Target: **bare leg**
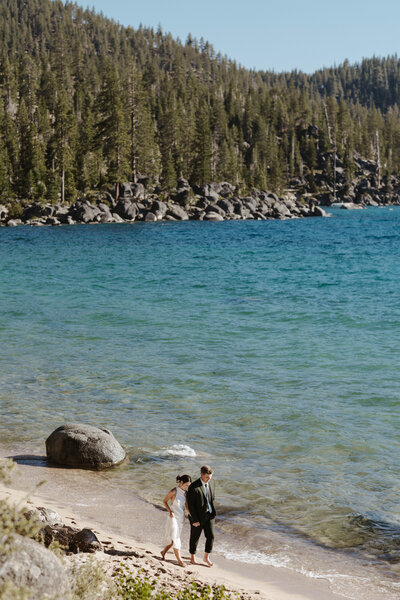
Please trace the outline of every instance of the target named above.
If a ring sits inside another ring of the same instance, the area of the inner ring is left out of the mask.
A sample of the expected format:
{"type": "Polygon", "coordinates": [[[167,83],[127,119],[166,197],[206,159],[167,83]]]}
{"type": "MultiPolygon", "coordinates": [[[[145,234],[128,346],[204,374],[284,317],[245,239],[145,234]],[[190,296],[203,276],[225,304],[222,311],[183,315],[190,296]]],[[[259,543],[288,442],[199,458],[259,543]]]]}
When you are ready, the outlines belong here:
{"type": "Polygon", "coordinates": [[[174,553],[179,565],[183,567],[185,567],[185,564],[184,564],[180,555],[180,551],[179,550],[174,548],[174,553]]]}
{"type": "Polygon", "coordinates": [[[194,554],[191,554],[191,563],[194,564],[198,564],[197,562],[194,554]]]}
{"type": "Polygon", "coordinates": [[[161,552],[162,559],[164,560],[165,558],[165,556],[169,549],[173,546],[173,542],[172,542],[164,548],[161,552]]]}
{"type": "Polygon", "coordinates": [[[210,567],[212,567],[213,566],[213,562],[209,559],[209,553],[206,552],[204,555],[204,562],[210,567]]]}

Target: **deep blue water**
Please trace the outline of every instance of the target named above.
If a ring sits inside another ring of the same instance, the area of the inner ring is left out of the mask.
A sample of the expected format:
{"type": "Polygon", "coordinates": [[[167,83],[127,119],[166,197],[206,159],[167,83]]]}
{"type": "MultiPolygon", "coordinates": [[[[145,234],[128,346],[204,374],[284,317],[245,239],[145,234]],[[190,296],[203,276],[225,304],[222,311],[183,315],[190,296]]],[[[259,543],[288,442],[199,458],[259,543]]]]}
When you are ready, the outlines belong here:
{"type": "Polygon", "coordinates": [[[318,572],[318,548],[356,561],[364,568],[376,567],[389,595],[400,557],[400,380],[399,357],[400,309],[400,207],[356,211],[332,210],[332,218],[273,221],[195,222],[0,229],[0,445],[43,451],[43,442],[52,430],[64,422],[85,422],[109,427],[130,452],[131,463],[110,473],[108,477],[157,501],[179,471],[195,474],[204,461],[214,465],[220,505],[220,528],[227,541],[239,533],[248,558],[318,572]]]}

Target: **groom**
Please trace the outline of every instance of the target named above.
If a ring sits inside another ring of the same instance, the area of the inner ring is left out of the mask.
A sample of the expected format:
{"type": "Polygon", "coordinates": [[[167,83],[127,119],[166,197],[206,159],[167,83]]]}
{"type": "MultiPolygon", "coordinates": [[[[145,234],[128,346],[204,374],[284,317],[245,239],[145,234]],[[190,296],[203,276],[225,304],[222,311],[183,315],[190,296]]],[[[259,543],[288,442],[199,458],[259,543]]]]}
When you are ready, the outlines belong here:
{"type": "Polygon", "coordinates": [[[201,467],[200,474],[200,478],[193,482],[188,489],[187,497],[191,526],[189,548],[191,556],[191,563],[196,564],[195,556],[198,543],[200,536],[203,530],[206,539],[204,561],[210,568],[213,564],[209,558],[209,554],[212,552],[214,537],[214,521],[216,514],[214,506],[214,485],[211,480],[213,473],[213,469],[206,465],[201,467]]]}

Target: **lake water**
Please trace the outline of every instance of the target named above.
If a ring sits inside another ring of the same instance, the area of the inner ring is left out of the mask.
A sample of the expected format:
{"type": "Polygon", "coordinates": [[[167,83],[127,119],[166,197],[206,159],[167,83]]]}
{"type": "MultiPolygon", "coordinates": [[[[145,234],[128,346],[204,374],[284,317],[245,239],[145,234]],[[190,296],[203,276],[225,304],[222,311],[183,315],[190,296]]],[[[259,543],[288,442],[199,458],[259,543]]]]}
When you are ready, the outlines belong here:
{"type": "Polygon", "coordinates": [[[130,463],[106,473],[112,483],[137,491],[150,500],[159,503],[179,472],[196,476],[203,462],[214,466],[219,505],[218,551],[238,560],[289,567],[313,577],[328,576],[334,589],[353,599],[398,598],[400,591],[400,380],[399,357],[400,311],[400,207],[355,211],[331,210],[332,217],[284,221],[190,222],[0,229],[0,445],[11,450],[44,453],[44,439],[63,422],[83,422],[110,428],[129,453],[130,463]]]}

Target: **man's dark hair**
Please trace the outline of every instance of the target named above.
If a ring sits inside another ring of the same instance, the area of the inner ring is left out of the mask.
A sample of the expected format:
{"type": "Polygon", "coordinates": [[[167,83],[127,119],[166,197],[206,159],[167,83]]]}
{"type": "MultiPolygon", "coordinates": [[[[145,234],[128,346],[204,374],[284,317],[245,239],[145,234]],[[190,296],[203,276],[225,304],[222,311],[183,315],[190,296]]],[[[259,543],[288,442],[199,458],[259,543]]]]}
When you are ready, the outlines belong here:
{"type": "Polygon", "coordinates": [[[213,469],[209,466],[207,465],[203,465],[200,470],[201,474],[208,474],[212,475],[213,473],[213,469]]]}

